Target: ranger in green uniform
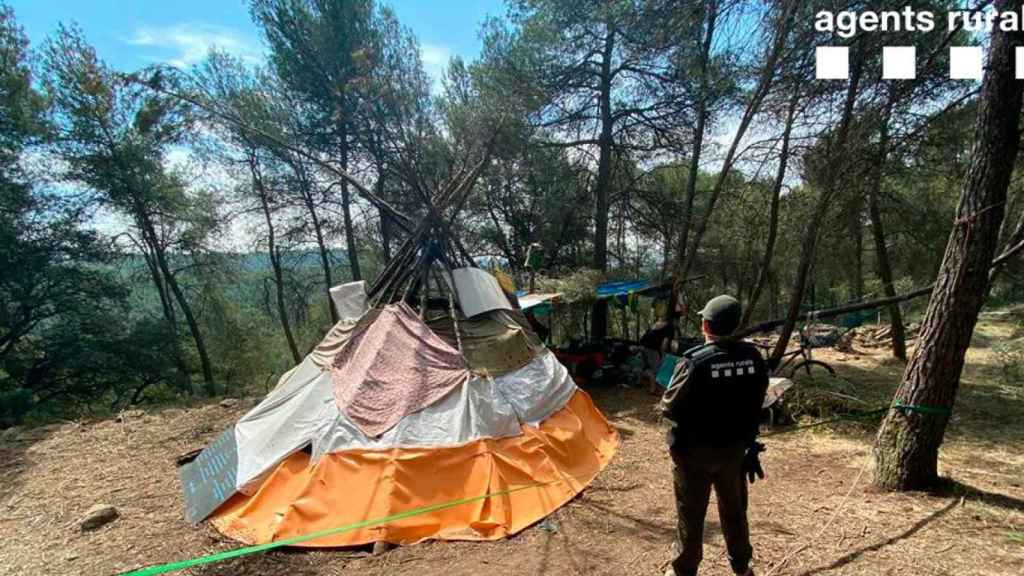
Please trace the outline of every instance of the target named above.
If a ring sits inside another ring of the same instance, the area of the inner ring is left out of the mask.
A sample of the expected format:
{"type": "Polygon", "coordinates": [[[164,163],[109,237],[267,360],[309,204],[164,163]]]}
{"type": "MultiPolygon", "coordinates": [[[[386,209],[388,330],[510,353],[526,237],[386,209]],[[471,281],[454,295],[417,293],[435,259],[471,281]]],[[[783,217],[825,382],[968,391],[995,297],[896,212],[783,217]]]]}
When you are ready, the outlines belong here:
{"type": "Polygon", "coordinates": [[[702,330],[706,343],[686,352],[677,365],[672,380],[662,399],[663,415],[672,425],[668,433],[669,452],[673,461],[680,551],[665,576],[694,576],[702,559],[703,527],[712,486],[716,493],[720,522],[732,568],[735,574],[753,576],[750,566],[752,555],[747,517],[747,487],[744,475],[753,483],[755,475],[764,478],[757,455],[765,448],[756,441],[762,404],[767,390],[769,370],[755,345],[727,338],[737,329],[741,316],[741,306],[734,297],[724,295],[711,299],[700,312],[702,330]]]}

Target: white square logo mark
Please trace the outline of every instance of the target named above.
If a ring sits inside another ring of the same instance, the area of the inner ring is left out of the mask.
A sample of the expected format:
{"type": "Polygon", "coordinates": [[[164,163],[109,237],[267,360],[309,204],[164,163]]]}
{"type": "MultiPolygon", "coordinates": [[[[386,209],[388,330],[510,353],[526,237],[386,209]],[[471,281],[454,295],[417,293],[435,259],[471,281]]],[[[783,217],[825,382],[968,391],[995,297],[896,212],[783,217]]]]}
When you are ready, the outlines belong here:
{"type": "Polygon", "coordinates": [[[818,46],[816,49],[816,79],[839,79],[844,80],[849,77],[849,51],[848,47],[842,46],[818,46]]]}
{"type": "Polygon", "coordinates": [[[885,46],[883,49],[883,79],[914,79],[916,76],[916,48],[913,46],[885,46]]]}
{"type": "Polygon", "coordinates": [[[983,54],[981,46],[970,46],[966,47],[950,47],[950,79],[981,79],[983,75],[983,54]]]}

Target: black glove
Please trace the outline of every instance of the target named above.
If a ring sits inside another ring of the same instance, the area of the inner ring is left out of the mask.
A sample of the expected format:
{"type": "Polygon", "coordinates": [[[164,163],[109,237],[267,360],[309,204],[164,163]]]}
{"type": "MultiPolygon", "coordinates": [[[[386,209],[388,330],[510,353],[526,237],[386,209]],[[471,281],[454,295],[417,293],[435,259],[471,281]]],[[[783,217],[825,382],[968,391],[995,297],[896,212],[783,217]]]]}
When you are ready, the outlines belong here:
{"type": "Polygon", "coordinates": [[[742,473],[746,475],[749,482],[754,485],[756,478],[765,479],[765,474],[759,460],[759,453],[766,450],[766,446],[758,442],[754,441],[749,446],[745,454],[742,466],[742,473]]]}

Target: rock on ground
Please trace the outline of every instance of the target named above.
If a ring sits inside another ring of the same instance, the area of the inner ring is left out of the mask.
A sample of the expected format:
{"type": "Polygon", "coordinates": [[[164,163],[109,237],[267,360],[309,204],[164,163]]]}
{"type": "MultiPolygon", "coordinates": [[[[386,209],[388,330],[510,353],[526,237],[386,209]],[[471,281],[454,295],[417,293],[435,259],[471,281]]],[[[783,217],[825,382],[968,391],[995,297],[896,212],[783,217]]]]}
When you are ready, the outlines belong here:
{"type": "Polygon", "coordinates": [[[94,530],[114,521],[119,517],[119,513],[114,506],[102,504],[97,504],[88,510],[79,524],[80,531],[87,531],[94,530]]]}

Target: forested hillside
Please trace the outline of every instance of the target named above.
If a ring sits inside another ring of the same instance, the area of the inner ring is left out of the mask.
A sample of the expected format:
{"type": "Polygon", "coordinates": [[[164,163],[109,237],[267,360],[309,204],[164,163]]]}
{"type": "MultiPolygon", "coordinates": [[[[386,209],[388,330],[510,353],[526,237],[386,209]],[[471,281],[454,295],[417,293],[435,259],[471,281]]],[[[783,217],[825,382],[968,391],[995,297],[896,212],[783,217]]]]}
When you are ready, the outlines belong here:
{"type": "MultiPolygon", "coordinates": [[[[473,62],[454,57],[436,86],[424,70],[419,42],[384,2],[253,0],[247,6],[265,41],[266,60],[258,64],[213,50],[199,66],[114,70],[73,23],[63,23],[45,41],[30,45],[10,7],[0,18],[0,426],[118,411],[127,407],[264,387],[304,356],[336,318],[326,290],[348,279],[372,279],[407,237],[392,210],[416,220],[427,211],[426,195],[486,150],[490,158],[453,231],[471,256],[500,265],[525,288],[527,251],[535,249],[534,273],[556,279],[590,268],[599,279],[687,279],[682,297],[693,306],[721,291],[737,295],[748,310],[744,323],[789,316],[788,331],[799,312],[888,297],[930,285],[936,279],[971,163],[980,105],[979,82],[949,79],[947,47],[980,44],[985,38],[963,30],[841,37],[813,28],[815,12],[843,7],[841,2],[751,1],[560,2],[551,0],[509,0],[506,13],[482,24],[483,53],[473,62]],[[814,47],[826,44],[850,47],[850,81],[815,81],[814,47]],[[882,45],[917,45],[919,73],[913,80],[882,79],[882,45]]],[[[998,208],[996,255],[1018,247],[1024,235],[1024,194],[1016,177],[998,208]]],[[[994,271],[986,301],[989,305],[1024,300],[1021,261],[1006,257],[994,271]]],[[[884,309],[896,326],[923,310],[926,299],[884,309]]],[[[591,318],[593,336],[622,330],[598,307],[591,318]]],[[[945,2],[912,2],[919,9],[944,10],[945,2]]]]}

